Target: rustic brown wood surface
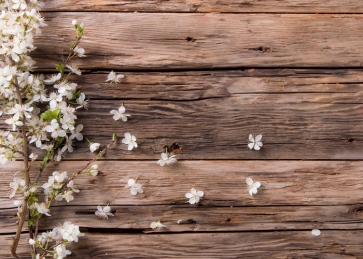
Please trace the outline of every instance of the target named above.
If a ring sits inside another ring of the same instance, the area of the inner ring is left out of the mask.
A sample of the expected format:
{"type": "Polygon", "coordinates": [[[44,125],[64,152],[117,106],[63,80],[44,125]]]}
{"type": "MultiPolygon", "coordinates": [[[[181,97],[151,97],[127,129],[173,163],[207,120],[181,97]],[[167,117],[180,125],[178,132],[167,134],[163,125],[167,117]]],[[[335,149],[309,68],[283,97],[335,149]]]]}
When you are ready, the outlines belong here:
{"type": "MultiPolygon", "coordinates": [[[[72,19],[85,22],[85,36],[81,44],[88,57],[74,61],[84,72],[82,76],[73,78],[91,100],[89,111],[78,111],[78,122],[84,124],[84,136],[105,146],[111,141],[112,133],[117,133],[120,141],[98,162],[100,174],[96,177],[81,175],[75,181],[81,191],[72,202],[56,202],[51,210],[52,217],[44,217],[39,229],[49,230],[66,220],[79,225],[86,235],[71,247],[72,255],[66,258],[330,258],[363,258],[363,180],[362,176],[363,104],[362,36],[363,2],[350,0],[328,1],[285,0],[281,1],[235,0],[214,1],[198,0],[78,1],[47,1],[44,14],[48,26],[36,40],[37,50],[34,54],[39,72],[54,72],[54,65],[63,58],[74,35],[71,24],[72,19]],[[179,161],[171,167],[161,167],[156,164],[164,147],[177,141],[185,147],[177,156],[179,161]],[[248,134],[263,134],[264,146],[261,151],[250,151],[247,146],[248,134]],[[118,108],[121,103],[125,104],[128,113],[132,115],[126,123],[112,120],[110,110],[118,108]],[[133,197],[125,187],[127,180],[138,177],[145,193],[133,197]],[[193,187],[206,192],[198,205],[189,205],[184,195],[193,187]],[[94,214],[97,205],[104,206],[109,203],[115,216],[107,220],[98,220],[94,214]],[[125,131],[136,135],[139,148],[128,152],[121,141],[125,131]],[[106,84],[107,75],[111,69],[127,75],[121,84],[106,84]],[[247,176],[263,183],[257,195],[249,196],[246,184],[247,176]],[[150,222],[160,220],[169,228],[156,231],[150,230],[150,222]],[[322,230],[319,237],[313,237],[310,231],[315,228],[322,230]]],[[[10,258],[8,250],[16,228],[16,208],[8,197],[10,192],[9,182],[20,173],[21,165],[19,161],[0,167],[0,258],[10,258]]],[[[63,162],[49,164],[40,181],[44,182],[53,171],[75,171],[94,157],[85,140],[77,143],[73,154],[65,157],[63,162]]],[[[26,227],[18,250],[23,258],[29,258],[30,249],[26,227]]],[[[32,169],[33,180],[39,170],[36,164],[32,169]]],[[[4,118],[0,118],[1,128],[5,129],[4,118]]]]}
{"type": "Polygon", "coordinates": [[[75,32],[69,29],[73,19],[83,20],[87,27],[82,45],[87,51],[88,57],[73,63],[87,69],[140,69],[144,70],[171,69],[201,69],[243,67],[356,67],[362,66],[363,51],[360,47],[362,39],[361,32],[363,28],[363,15],[318,14],[205,14],[139,13],[69,12],[54,12],[45,14],[46,20],[49,26],[43,29],[44,33],[37,40],[38,51],[34,53],[40,69],[52,68],[62,58],[62,54],[66,54],[75,32]]]}
{"type": "Polygon", "coordinates": [[[253,0],[225,0],[221,1],[211,0],[133,0],[122,1],[106,0],[101,1],[97,0],[78,0],[76,4],[74,0],[59,0],[55,1],[49,0],[43,10],[48,11],[78,11],[82,10],[87,11],[124,12],[207,12],[248,13],[254,12],[259,13],[280,13],[284,12],[293,13],[363,13],[363,2],[354,0],[322,0],[318,1],[304,0],[267,0],[263,1],[253,0]]]}

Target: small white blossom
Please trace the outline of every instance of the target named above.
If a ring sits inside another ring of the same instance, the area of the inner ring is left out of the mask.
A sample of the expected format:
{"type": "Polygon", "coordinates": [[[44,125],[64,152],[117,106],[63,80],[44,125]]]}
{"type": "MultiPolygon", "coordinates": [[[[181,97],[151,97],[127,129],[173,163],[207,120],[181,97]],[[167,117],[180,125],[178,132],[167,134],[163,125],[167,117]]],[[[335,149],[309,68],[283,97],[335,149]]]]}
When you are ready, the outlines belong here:
{"type": "Polygon", "coordinates": [[[89,100],[85,100],[85,94],[83,93],[81,93],[77,99],[76,100],[76,101],[79,106],[75,108],[77,109],[82,108],[82,107],[86,109],[88,109],[89,105],[89,100]]]}
{"type": "Polygon", "coordinates": [[[250,143],[248,145],[249,148],[252,149],[256,150],[260,150],[260,147],[264,146],[263,145],[262,141],[261,143],[262,135],[260,134],[254,137],[251,133],[249,136],[249,139],[250,143]]]}
{"type": "Polygon", "coordinates": [[[66,246],[64,244],[60,244],[58,245],[54,248],[54,249],[56,253],[54,256],[54,258],[58,259],[62,259],[68,255],[72,254],[71,253],[71,251],[66,249],[66,246]]]}
{"type": "Polygon", "coordinates": [[[97,168],[98,170],[98,165],[94,164],[96,165],[92,165],[89,170],[89,175],[92,176],[96,176],[98,175],[98,171],[97,168]]]}
{"type": "Polygon", "coordinates": [[[123,119],[121,120],[125,122],[127,121],[127,117],[132,115],[128,114],[124,114],[126,110],[124,106],[122,105],[121,105],[118,110],[111,110],[110,113],[113,114],[114,114],[113,119],[116,120],[123,119]]]}
{"type": "Polygon", "coordinates": [[[167,165],[165,166],[171,165],[177,162],[176,156],[174,155],[173,155],[169,157],[167,153],[161,153],[161,159],[157,161],[157,164],[161,165],[159,166],[163,166],[167,165]]]}
{"type": "Polygon", "coordinates": [[[315,236],[320,236],[321,232],[319,229],[313,229],[312,231],[312,235],[315,236]]]}
{"type": "Polygon", "coordinates": [[[78,124],[75,129],[76,130],[70,130],[71,132],[71,136],[69,137],[72,141],[75,138],[79,141],[83,140],[83,136],[82,133],[79,133],[83,130],[83,126],[82,124],[78,124]]]}
{"type": "Polygon", "coordinates": [[[130,193],[133,195],[137,195],[139,193],[143,193],[142,185],[138,183],[135,182],[137,181],[133,179],[129,179],[128,181],[128,185],[124,186],[127,188],[130,188],[130,193]]]}
{"type": "Polygon", "coordinates": [[[66,65],[66,66],[71,72],[72,73],[73,73],[77,75],[81,75],[82,74],[78,67],[69,65],[66,65]]]}
{"type": "Polygon", "coordinates": [[[132,150],[135,146],[135,148],[138,146],[136,142],[136,140],[137,140],[135,136],[134,136],[129,133],[125,133],[124,135],[125,137],[126,138],[122,139],[122,143],[126,144],[127,146],[128,144],[128,150],[132,150]]]}
{"type": "Polygon", "coordinates": [[[45,129],[47,132],[51,133],[52,138],[56,139],[58,137],[65,137],[66,135],[66,134],[65,130],[61,129],[56,119],[53,119],[51,122],[51,124],[46,126],[45,129]]]}
{"type": "Polygon", "coordinates": [[[100,145],[100,143],[92,143],[90,146],[90,151],[93,152],[94,152],[99,149],[100,145]]]}
{"type": "Polygon", "coordinates": [[[115,216],[109,211],[111,211],[111,207],[108,205],[103,208],[101,206],[97,206],[97,210],[98,209],[95,213],[96,216],[101,219],[108,219],[108,216],[115,216]]]}
{"type": "Polygon", "coordinates": [[[35,160],[38,158],[38,155],[34,153],[31,153],[29,156],[30,159],[34,161],[35,160]]]}
{"type": "Polygon", "coordinates": [[[167,228],[167,226],[161,223],[160,220],[156,222],[152,222],[150,225],[150,228],[155,229],[153,230],[158,229],[167,228]]]}
{"type": "Polygon", "coordinates": [[[48,206],[44,203],[38,204],[40,203],[34,203],[35,207],[40,214],[44,214],[48,216],[52,216],[49,213],[49,208],[46,207],[48,206]]]}
{"type": "Polygon", "coordinates": [[[108,74],[108,77],[106,81],[106,82],[115,83],[120,83],[125,76],[122,74],[116,75],[116,73],[112,71],[108,74]]]}
{"type": "Polygon", "coordinates": [[[43,81],[45,83],[43,84],[49,85],[54,84],[61,79],[61,73],[57,73],[59,74],[55,74],[53,75],[49,78],[43,81]]]}
{"type": "Polygon", "coordinates": [[[60,239],[66,240],[69,242],[78,242],[78,237],[84,236],[85,235],[81,233],[79,229],[79,226],[71,223],[72,222],[67,221],[63,223],[63,225],[53,229],[54,234],[52,235],[56,236],[60,236],[62,238],[60,239]]]}
{"type": "Polygon", "coordinates": [[[10,194],[9,198],[10,198],[14,197],[17,191],[23,190],[22,189],[25,185],[25,180],[17,177],[16,177],[12,180],[14,181],[10,183],[10,186],[12,190],[11,196],[10,194]]]}
{"type": "Polygon", "coordinates": [[[254,182],[252,178],[248,178],[247,177],[246,182],[248,186],[248,190],[250,195],[256,194],[258,190],[257,189],[261,186],[260,182],[254,182]]]}
{"type": "Polygon", "coordinates": [[[86,55],[84,55],[85,51],[84,49],[77,46],[73,49],[73,50],[75,54],[79,57],[86,57],[86,55]]]}
{"type": "Polygon", "coordinates": [[[204,196],[204,192],[202,191],[197,191],[196,189],[192,188],[190,193],[186,193],[185,196],[185,197],[189,199],[188,203],[189,202],[191,204],[195,204],[199,202],[200,198],[204,196]]]}

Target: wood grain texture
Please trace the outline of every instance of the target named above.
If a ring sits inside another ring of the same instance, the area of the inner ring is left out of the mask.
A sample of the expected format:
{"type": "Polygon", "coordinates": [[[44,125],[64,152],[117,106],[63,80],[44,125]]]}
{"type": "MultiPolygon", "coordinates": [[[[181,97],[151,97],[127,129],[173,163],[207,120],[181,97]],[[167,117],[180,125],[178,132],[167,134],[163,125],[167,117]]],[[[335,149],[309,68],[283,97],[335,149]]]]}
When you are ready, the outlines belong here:
{"type": "MultiPolygon", "coordinates": [[[[88,233],[77,242],[69,246],[73,254],[67,258],[87,259],[106,258],[209,258],[294,258],[350,259],[363,257],[363,250],[360,239],[356,237],[361,235],[361,231],[323,231],[320,237],[312,237],[310,228],[305,231],[241,232],[229,233],[198,233],[176,234],[165,234],[157,233],[148,235],[132,234],[102,234],[88,233]]],[[[29,258],[27,254],[29,247],[27,236],[23,234],[18,251],[23,258],[29,258]]],[[[1,235],[0,240],[5,246],[9,246],[11,242],[11,236],[1,235]]],[[[0,256],[5,259],[10,258],[6,249],[1,249],[0,256]]]]}
{"type": "MultiPolygon", "coordinates": [[[[362,105],[363,73],[359,70],[251,70],[237,71],[172,72],[154,73],[126,73],[125,81],[121,84],[113,84],[105,83],[106,73],[89,74],[75,78],[91,101],[90,110],[78,112],[79,122],[85,125],[84,136],[94,142],[99,142],[105,145],[109,143],[113,132],[118,134],[120,142],[125,132],[130,132],[138,138],[139,147],[131,152],[127,151],[125,145],[119,144],[104,159],[143,159],[158,160],[164,145],[169,145],[176,141],[185,146],[185,150],[178,155],[178,159],[342,159],[353,160],[362,159],[361,146],[363,139],[363,109],[362,105]],[[247,147],[248,134],[260,134],[264,135],[263,140],[265,147],[259,152],[250,151],[247,147]],[[110,111],[119,107],[121,103],[125,104],[128,113],[132,115],[126,123],[113,120],[110,111]]],[[[72,156],[66,156],[65,159],[89,159],[93,156],[89,151],[88,142],[76,142],[76,149],[72,156]]]]}
{"type": "MultiPolygon", "coordinates": [[[[302,230],[318,228],[322,231],[327,230],[354,230],[363,229],[363,204],[339,206],[300,206],[296,205],[290,206],[226,207],[206,207],[175,205],[158,205],[150,206],[146,205],[130,206],[121,206],[111,205],[113,216],[106,220],[100,220],[95,216],[96,206],[74,206],[72,201],[69,205],[52,207],[51,211],[52,217],[43,217],[40,223],[40,229],[45,230],[51,229],[66,220],[90,231],[96,231],[100,229],[104,231],[112,231],[126,233],[150,233],[150,222],[160,220],[169,228],[158,231],[169,233],[184,232],[191,232],[252,231],[302,230]]],[[[14,233],[16,226],[16,217],[17,209],[2,209],[0,213],[0,234],[7,234],[14,233]]],[[[24,226],[24,232],[28,231],[24,226]]]]}
{"type": "MultiPolygon", "coordinates": [[[[191,161],[181,161],[170,167],[161,167],[154,161],[106,161],[97,163],[102,174],[96,177],[81,176],[75,181],[81,191],[71,205],[91,205],[95,206],[109,203],[113,205],[180,205],[191,207],[184,195],[193,188],[202,190],[206,193],[200,203],[202,207],[225,206],[266,206],[289,205],[354,205],[362,203],[361,195],[363,187],[363,180],[360,176],[363,162],[331,161],[191,161]],[[139,176],[138,182],[144,185],[144,194],[133,196],[129,194],[129,190],[125,186],[130,178],[134,179],[139,176]],[[262,185],[257,196],[251,197],[247,192],[246,177],[251,177],[256,181],[260,181],[262,185]]],[[[20,161],[6,166],[6,171],[0,179],[0,190],[3,195],[0,199],[0,208],[14,208],[13,201],[7,198],[11,194],[9,184],[21,165],[20,161]]],[[[70,173],[79,169],[84,162],[76,161],[74,162],[64,162],[60,165],[49,166],[47,170],[50,174],[54,171],[66,171],[70,173]]],[[[45,182],[49,177],[44,173],[40,182],[45,182]]],[[[68,202],[58,202],[54,205],[64,205],[68,202]]],[[[33,178],[37,172],[34,167],[33,178]]],[[[0,169],[3,173],[5,169],[0,169]]]]}
{"type": "Polygon", "coordinates": [[[256,0],[225,0],[221,1],[201,0],[136,0],[120,1],[105,0],[101,1],[97,0],[59,0],[55,1],[47,0],[45,7],[41,10],[48,11],[81,11],[128,12],[208,12],[221,12],[244,13],[259,12],[268,13],[279,13],[283,12],[296,13],[361,13],[363,6],[362,2],[353,0],[343,0],[339,1],[335,0],[307,1],[309,0],[281,0],[277,1],[273,0],[260,1],[256,0]]]}
{"type": "Polygon", "coordinates": [[[86,13],[73,12],[67,13],[54,12],[45,14],[48,26],[43,29],[44,33],[35,41],[38,48],[34,53],[39,69],[46,69],[53,68],[66,52],[74,36],[71,26],[71,22],[74,18],[85,22],[85,35],[81,45],[85,48],[88,56],[83,60],[74,63],[88,69],[141,69],[145,70],[168,69],[199,69],[245,67],[356,67],[362,66],[363,52],[360,46],[362,41],[361,32],[363,30],[362,15],[314,14],[248,14],[244,15],[236,14],[180,14],[176,15],[169,13],[86,13]]]}

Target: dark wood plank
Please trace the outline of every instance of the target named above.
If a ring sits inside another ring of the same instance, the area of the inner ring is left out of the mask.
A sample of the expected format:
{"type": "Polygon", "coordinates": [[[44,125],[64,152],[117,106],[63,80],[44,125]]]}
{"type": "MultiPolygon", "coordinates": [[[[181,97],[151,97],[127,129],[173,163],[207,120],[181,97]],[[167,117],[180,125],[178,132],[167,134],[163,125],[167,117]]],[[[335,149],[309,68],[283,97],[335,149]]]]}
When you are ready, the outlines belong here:
{"type": "MultiPolygon", "coordinates": [[[[116,234],[110,233],[104,234],[88,233],[77,242],[69,246],[73,254],[67,258],[89,259],[94,258],[214,258],[308,258],[339,259],[363,258],[363,250],[360,237],[362,231],[323,231],[320,237],[312,237],[310,228],[304,231],[290,231],[223,233],[199,233],[177,234],[163,234],[157,233],[148,235],[142,234],[116,234]]],[[[22,258],[29,258],[30,247],[27,241],[27,236],[23,235],[18,251],[22,258]]],[[[12,236],[1,235],[0,240],[5,247],[10,246],[12,236]]],[[[1,258],[10,258],[7,250],[3,248],[0,253],[1,258]]]]}
{"type": "MultiPolygon", "coordinates": [[[[205,195],[200,203],[202,207],[225,206],[263,206],[296,205],[355,205],[361,203],[361,194],[363,186],[363,180],[360,176],[363,162],[333,161],[196,161],[179,161],[171,167],[160,167],[155,161],[108,161],[98,162],[102,176],[92,177],[81,175],[75,182],[81,191],[70,204],[75,205],[89,205],[95,206],[108,203],[115,205],[180,205],[191,207],[184,195],[192,188],[203,190],[205,195]],[[144,193],[136,196],[130,195],[129,190],[124,187],[130,178],[134,179],[139,176],[138,182],[144,185],[144,193]],[[261,182],[262,186],[258,194],[252,197],[248,194],[246,182],[247,176],[261,182]]],[[[11,182],[15,173],[20,170],[21,162],[1,166],[0,190],[3,195],[0,199],[0,208],[14,208],[13,201],[8,198],[10,194],[9,182],[11,182]]],[[[70,161],[49,167],[40,182],[45,182],[54,170],[61,171],[73,172],[81,167],[86,162],[76,161],[70,161]]],[[[69,203],[63,202],[57,202],[58,205],[64,205],[69,203]]],[[[36,170],[33,175],[34,179],[36,174],[36,170]]]]}
{"type": "Polygon", "coordinates": [[[339,1],[333,0],[310,1],[306,0],[279,0],[281,1],[267,0],[262,2],[257,0],[225,0],[221,1],[199,0],[140,0],[136,1],[130,0],[117,2],[110,0],[99,1],[79,0],[58,0],[56,1],[47,1],[43,10],[48,11],[91,11],[120,12],[209,12],[222,12],[245,13],[257,12],[270,13],[279,13],[283,12],[296,13],[357,13],[361,12],[363,5],[361,1],[347,0],[343,0],[339,1]]]}
{"type": "Polygon", "coordinates": [[[38,48],[34,55],[38,61],[37,65],[41,69],[53,68],[66,52],[74,37],[74,33],[71,27],[71,22],[74,18],[85,22],[85,36],[82,45],[86,50],[87,58],[73,63],[87,69],[200,69],[242,67],[327,67],[362,66],[363,51],[360,47],[361,43],[360,33],[363,29],[362,15],[313,14],[247,14],[242,16],[238,14],[206,14],[136,13],[81,13],[77,12],[63,13],[55,12],[45,14],[48,26],[43,29],[44,33],[37,40],[35,44],[38,48]]]}
{"type": "MultiPolygon", "coordinates": [[[[70,221],[74,224],[96,231],[96,229],[111,229],[126,232],[151,232],[150,223],[159,220],[169,228],[163,230],[163,232],[186,232],[191,231],[195,232],[206,231],[210,232],[221,231],[248,231],[302,230],[318,228],[323,231],[331,229],[350,230],[363,229],[363,213],[361,204],[345,206],[285,206],[231,207],[205,207],[168,205],[140,206],[111,206],[114,216],[106,220],[100,220],[95,216],[96,206],[73,206],[71,202],[69,205],[53,207],[51,211],[52,217],[43,217],[40,223],[40,229],[46,230],[54,227],[64,220],[70,221]]],[[[17,209],[2,209],[0,213],[0,234],[7,234],[14,233],[16,229],[16,217],[17,209]]]]}

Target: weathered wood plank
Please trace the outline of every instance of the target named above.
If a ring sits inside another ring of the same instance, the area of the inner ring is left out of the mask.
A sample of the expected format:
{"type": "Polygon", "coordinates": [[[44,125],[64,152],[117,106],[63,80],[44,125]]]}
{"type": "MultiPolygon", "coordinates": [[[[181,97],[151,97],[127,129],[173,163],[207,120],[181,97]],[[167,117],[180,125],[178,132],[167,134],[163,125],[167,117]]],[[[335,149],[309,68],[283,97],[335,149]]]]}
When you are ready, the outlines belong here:
{"type": "MultiPolygon", "coordinates": [[[[209,98],[215,98],[228,97],[239,94],[267,94],[316,93],[327,94],[342,93],[347,94],[344,102],[350,103],[359,102],[360,98],[359,93],[363,92],[363,71],[350,69],[248,69],[246,70],[229,70],[175,72],[124,72],[125,77],[121,84],[111,84],[104,82],[107,78],[107,74],[101,72],[74,77],[70,78],[81,86],[87,97],[92,99],[137,100],[141,99],[148,100],[185,101],[197,100],[209,98]]],[[[338,99],[333,101],[337,103],[338,99]]]]}
{"type": "MultiPolygon", "coordinates": [[[[363,229],[363,218],[362,205],[338,206],[290,206],[226,207],[163,206],[159,205],[149,206],[112,206],[112,213],[116,216],[108,218],[110,220],[100,220],[93,214],[97,210],[95,206],[72,206],[71,204],[66,206],[52,207],[52,217],[43,217],[40,223],[40,229],[46,230],[54,227],[66,220],[78,225],[83,228],[96,229],[111,229],[123,232],[151,232],[150,223],[159,220],[168,227],[164,232],[184,232],[191,231],[195,232],[204,231],[231,231],[304,230],[317,228],[321,230],[333,229],[347,230],[349,229],[354,230],[363,229]]],[[[16,229],[16,217],[17,209],[5,209],[0,211],[0,234],[7,234],[14,233],[16,229]]]]}
{"type": "MultiPolygon", "coordinates": [[[[119,85],[105,83],[106,74],[91,74],[76,78],[91,101],[90,110],[79,112],[79,122],[85,125],[84,135],[94,142],[108,143],[113,132],[117,133],[121,139],[127,130],[138,137],[139,148],[131,152],[125,151],[125,147],[120,144],[105,158],[114,159],[157,159],[165,144],[169,145],[176,141],[185,146],[185,150],[178,157],[182,159],[362,159],[361,144],[363,137],[363,110],[362,105],[363,75],[362,71],[336,70],[247,70],[245,71],[229,71],[161,73],[126,73],[125,81],[119,85]],[[261,152],[250,151],[247,147],[247,137],[251,134],[263,133],[265,146],[261,152]],[[114,121],[109,113],[111,109],[116,109],[124,101],[128,112],[132,115],[127,123],[114,121]]],[[[76,150],[71,159],[89,159],[92,155],[88,150],[88,143],[77,143],[76,150]]],[[[4,122],[5,116],[0,121],[4,122]]]]}
{"type": "Polygon", "coordinates": [[[116,1],[108,0],[100,1],[80,0],[76,1],[72,0],[58,0],[56,1],[47,1],[45,7],[41,10],[48,11],[87,11],[128,12],[217,12],[250,13],[252,12],[275,13],[287,12],[292,13],[361,13],[363,6],[362,2],[353,0],[343,0],[339,1],[325,0],[318,1],[298,0],[281,0],[283,1],[267,0],[262,2],[257,0],[225,0],[221,1],[199,0],[140,0],[116,1]]]}
{"type": "MultiPolygon", "coordinates": [[[[69,246],[73,254],[67,258],[80,258],[84,259],[97,258],[215,258],[311,258],[338,259],[363,258],[363,250],[360,237],[362,231],[323,231],[320,237],[313,237],[310,230],[305,231],[290,231],[223,233],[154,234],[147,235],[143,234],[114,234],[110,233],[104,234],[88,233],[77,242],[69,246]]],[[[22,258],[29,258],[30,247],[27,241],[27,236],[23,234],[18,251],[22,258]]],[[[12,237],[1,235],[0,239],[5,248],[10,246],[12,237]]],[[[10,258],[7,249],[1,249],[0,254],[1,258],[10,258]]]]}
{"type": "Polygon", "coordinates": [[[65,13],[54,12],[45,14],[49,26],[44,28],[44,34],[37,39],[36,45],[39,49],[33,54],[38,61],[37,65],[40,69],[53,68],[66,52],[74,36],[71,26],[71,22],[74,18],[85,22],[86,32],[82,45],[86,50],[88,57],[74,63],[88,69],[208,69],[212,68],[251,67],[326,67],[362,66],[363,52],[361,48],[363,24],[359,22],[363,17],[359,15],[316,14],[312,15],[290,14],[247,14],[242,16],[238,14],[194,14],[148,13],[81,13],[77,12],[65,13]]]}
{"type": "MultiPolygon", "coordinates": [[[[71,203],[73,205],[90,205],[94,206],[109,203],[113,205],[182,205],[186,207],[191,207],[184,195],[192,188],[203,190],[205,195],[200,203],[202,207],[225,206],[241,206],[316,205],[347,205],[358,204],[362,202],[361,195],[363,187],[363,181],[361,174],[362,162],[332,161],[181,161],[170,167],[161,167],[154,161],[104,161],[98,163],[102,175],[96,177],[80,176],[76,182],[81,191],[71,203]],[[129,190],[124,187],[129,179],[139,177],[138,182],[144,185],[144,193],[136,196],[130,195],[129,190]],[[246,177],[251,177],[262,184],[259,193],[252,197],[247,192],[246,177]]],[[[13,208],[12,200],[8,199],[10,192],[9,182],[11,182],[14,174],[19,170],[21,163],[17,162],[1,167],[0,190],[2,194],[0,201],[0,208],[13,208]]],[[[73,162],[69,161],[58,165],[51,166],[46,170],[51,174],[54,170],[72,172],[79,169],[85,162],[77,161],[73,162]]],[[[48,177],[45,173],[41,182],[45,182],[48,177]]],[[[60,206],[68,203],[59,201],[60,206]]]]}

